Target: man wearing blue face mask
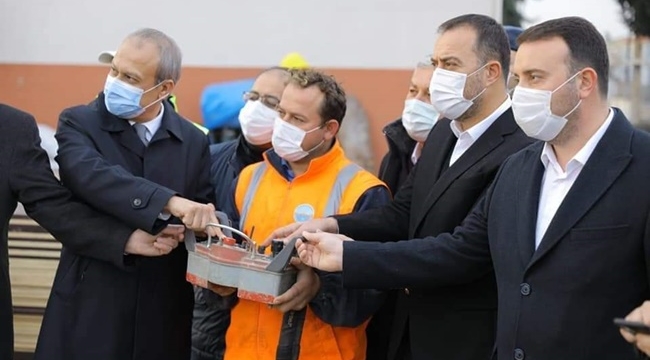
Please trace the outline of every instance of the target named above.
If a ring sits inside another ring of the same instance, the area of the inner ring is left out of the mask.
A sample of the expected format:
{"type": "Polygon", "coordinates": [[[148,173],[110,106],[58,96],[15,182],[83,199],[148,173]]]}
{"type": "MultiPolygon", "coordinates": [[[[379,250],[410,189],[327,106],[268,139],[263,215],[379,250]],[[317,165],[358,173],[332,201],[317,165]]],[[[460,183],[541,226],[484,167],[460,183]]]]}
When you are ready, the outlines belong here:
{"type": "MultiPolygon", "coordinates": [[[[99,54],[98,58],[98,62],[109,65],[111,64],[116,53],[116,51],[104,51],[99,54]]],[[[178,105],[178,101],[176,95],[170,94],[166,99],[172,106],[175,111],[179,112],[178,105]]],[[[209,133],[209,129],[206,128],[198,123],[192,122],[193,126],[194,125],[207,135],[209,133]]]]}
{"type": "MultiPolygon", "coordinates": [[[[593,24],[579,17],[567,17],[547,21],[529,28],[521,34],[514,72],[520,81],[513,94],[513,111],[516,120],[529,135],[542,140],[511,156],[504,163],[485,196],[453,233],[387,244],[340,240],[339,235],[323,234],[306,235],[309,243],[319,245],[317,249],[298,245],[302,260],[326,271],[343,270],[343,282],[350,287],[392,287],[418,284],[436,291],[470,282],[494,269],[498,286],[498,316],[494,360],[557,359],[585,360],[602,359],[632,360],[638,358],[613,325],[613,318],[623,317],[648,298],[650,283],[650,194],[646,187],[650,174],[650,135],[633,127],[621,111],[608,105],[609,58],[605,40],[593,24]]],[[[623,335],[632,343],[640,339],[623,327],[623,335]]],[[[630,314],[630,320],[642,320],[638,310],[630,314]]],[[[469,329],[459,337],[471,337],[474,329],[469,329]]]]}
{"type": "MultiPolygon", "coordinates": [[[[179,116],[165,100],[173,90],[180,77],[181,53],[174,40],[158,30],[143,29],[130,34],[120,46],[113,60],[103,91],[93,103],[64,110],[61,115],[56,136],[59,144],[57,160],[60,166],[60,178],[76,198],[132,227],[154,233],[169,223],[182,224],[195,231],[203,231],[207,223],[216,222],[213,190],[209,177],[210,160],[207,136],[189,122],[179,116]]],[[[126,271],[106,262],[87,257],[64,246],[57,275],[45,314],[34,359],[60,360],[75,359],[113,360],[118,359],[172,360],[189,359],[193,293],[191,285],[185,280],[187,253],[184,247],[178,247],[165,256],[150,259],[125,252],[125,261],[132,266],[126,271]]]]}
{"type": "MultiPolygon", "coordinates": [[[[274,123],[278,115],[276,108],[289,79],[289,70],[279,67],[273,67],[263,71],[256,79],[251,89],[243,95],[246,102],[239,115],[242,134],[238,139],[210,146],[211,158],[211,180],[214,187],[217,204],[226,204],[232,197],[232,182],[245,167],[263,160],[263,152],[270,149],[274,123]]],[[[192,338],[192,360],[216,360],[223,359],[226,331],[230,322],[230,303],[234,297],[223,297],[209,289],[195,287],[195,299],[192,338]]],[[[228,290],[221,295],[231,295],[228,290]]]]}
{"type": "MultiPolygon", "coordinates": [[[[532,141],[517,126],[514,120],[506,87],[510,53],[507,38],[502,26],[493,19],[482,15],[463,15],[441,24],[431,60],[435,68],[429,87],[430,99],[435,111],[443,115],[429,131],[415,132],[418,136],[426,137],[422,152],[408,179],[398,192],[391,204],[379,209],[350,215],[321,219],[280,230],[273,235],[279,236],[300,234],[302,230],[336,231],[359,240],[395,241],[413,236],[430,236],[453,230],[471,210],[485,192],[502,162],[510,155],[525,147],[532,141]]],[[[398,293],[392,329],[386,329],[390,336],[387,354],[378,354],[370,360],[428,359],[469,360],[489,358],[494,343],[497,299],[493,273],[486,272],[468,284],[431,291],[425,286],[417,287],[403,286],[398,293]],[[471,336],[458,336],[466,333],[471,328],[471,336]]],[[[436,115],[427,115],[429,121],[436,115]]],[[[429,109],[421,112],[434,113],[429,109]]]]}

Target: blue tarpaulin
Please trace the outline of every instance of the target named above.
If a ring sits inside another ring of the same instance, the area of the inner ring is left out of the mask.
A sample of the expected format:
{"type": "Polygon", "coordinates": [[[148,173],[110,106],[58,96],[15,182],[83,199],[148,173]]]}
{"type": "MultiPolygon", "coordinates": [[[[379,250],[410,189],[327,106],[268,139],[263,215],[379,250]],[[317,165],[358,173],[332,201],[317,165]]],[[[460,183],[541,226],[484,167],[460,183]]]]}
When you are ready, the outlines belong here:
{"type": "Polygon", "coordinates": [[[211,130],[227,127],[230,128],[240,128],[238,118],[239,112],[245,103],[243,99],[243,93],[250,90],[254,82],[254,79],[244,79],[213,84],[206,87],[201,96],[200,103],[200,107],[203,119],[203,125],[211,130]]]}

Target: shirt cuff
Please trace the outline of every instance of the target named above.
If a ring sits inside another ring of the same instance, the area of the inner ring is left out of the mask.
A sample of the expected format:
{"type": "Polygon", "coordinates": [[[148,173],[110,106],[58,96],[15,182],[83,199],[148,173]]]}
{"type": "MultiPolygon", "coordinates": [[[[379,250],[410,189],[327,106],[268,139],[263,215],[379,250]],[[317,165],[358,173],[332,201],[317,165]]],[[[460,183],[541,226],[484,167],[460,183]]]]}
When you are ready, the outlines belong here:
{"type": "Polygon", "coordinates": [[[158,219],[162,220],[163,221],[168,221],[170,219],[171,215],[171,213],[164,211],[158,215],[158,219]]]}

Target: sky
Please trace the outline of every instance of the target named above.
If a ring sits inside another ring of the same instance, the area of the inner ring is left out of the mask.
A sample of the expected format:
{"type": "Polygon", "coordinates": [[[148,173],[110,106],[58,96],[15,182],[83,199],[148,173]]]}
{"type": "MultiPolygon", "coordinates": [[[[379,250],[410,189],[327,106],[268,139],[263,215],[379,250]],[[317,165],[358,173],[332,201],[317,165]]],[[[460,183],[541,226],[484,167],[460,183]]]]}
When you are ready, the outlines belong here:
{"type": "Polygon", "coordinates": [[[524,24],[524,26],[533,25],[540,22],[558,17],[569,16],[579,16],[585,18],[593,23],[603,35],[612,39],[626,38],[631,33],[621,19],[621,8],[617,0],[525,0],[521,7],[521,11],[530,22],[524,24]]]}

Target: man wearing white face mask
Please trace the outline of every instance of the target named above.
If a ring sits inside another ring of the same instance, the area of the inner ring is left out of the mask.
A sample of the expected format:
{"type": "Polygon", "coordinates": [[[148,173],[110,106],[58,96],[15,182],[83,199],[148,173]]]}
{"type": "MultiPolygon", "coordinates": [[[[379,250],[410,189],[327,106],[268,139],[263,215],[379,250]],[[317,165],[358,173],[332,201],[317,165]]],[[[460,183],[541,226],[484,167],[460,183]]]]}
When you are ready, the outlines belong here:
{"type": "MultiPolygon", "coordinates": [[[[524,31],[518,40],[520,44],[514,70],[520,80],[513,97],[513,109],[516,120],[528,135],[544,140],[513,155],[505,161],[486,195],[454,232],[426,238],[388,244],[347,241],[342,243],[338,235],[313,235],[306,238],[325,252],[303,251],[302,261],[316,260],[320,269],[331,271],[343,270],[343,282],[350,287],[392,287],[416,284],[435,290],[466,283],[494,269],[498,287],[498,316],[495,360],[556,359],[588,360],[597,359],[633,360],[637,357],[615,328],[613,320],[632,311],[629,319],[639,321],[643,318],[633,309],[647,299],[650,286],[650,192],[646,189],[650,174],[650,135],[633,127],[621,111],[608,105],[609,58],[605,40],[593,24],[579,17],[566,17],[543,22],[524,31]]],[[[632,343],[641,339],[622,327],[623,336],[632,343]]]]}
{"type": "MultiPolygon", "coordinates": [[[[313,70],[293,70],[290,81],[283,93],[278,108],[279,116],[275,118],[272,139],[273,148],[264,153],[264,161],[245,168],[237,179],[232,208],[228,212],[239,224],[239,228],[261,244],[275,228],[296,221],[306,221],[315,217],[354,212],[383,205],[390,200],[389,191],[379,179],[347,159],[336,137],[346,110],[346,98],[343,89],[329,76],[313,70]]],[[[299,266],[298,280],[286,293],[276,298],[271,307],[261,303],[240,299],[233,308],[226,338],[225,360],[252,359],[267,360],[282,359],[321,360],[365,360],[365,325],[382,300],[383,294],[373,290],[343,290],[338,274],[315,272],[310,268],[299,266]]]]}
{"type": "MultiPolygon", "coordinates": [[[[289,79],[289,70],[279,67],[272,67],[261,72],[256,79],[250,91],[243,94],[246,102],[239,115],[242,134],[238,139],[210,146],[211,158],[211,181],[214,187],[216,204],[227,204],[232,197],[232,182],[245,167],[263,160],[262,153],[270,148],[274,122],[278,115],[276,108],[289,79]]],[[[192,360],[222,360],[225,347],[225,334],[230,321],[230,303],[236,300],[236,296],[232,296],[227,292],[221,293],[224,297],[207,289],[195,287],[195,300],[192,337],[192,360]]]]}
{"type": "MultiPolygon", "coordinates": [[[[417,65],[412,75],[406,96],[405,104],[401,118],[385,126],[383,131],[388,144],[388,153],[383,157],[378,175],[386,184],[394,195],[399,189],[405,182],[420,156],[425,141],[439,117],[437,112],[430,102],[429,85],[434,68],[428,63],[422,62],[417,65]]],[[[366,333],[368,338],[367,353],[367,360],[385,359],[387,354],[398,291],[391,291],[387,293],[385,302],[369,322],[366,333]]]]}
{"type": "MultiPolygon", "coordinates": [[[[103,91],[92,104],[73,107],[62,111],[56,134],[59,146],[56,159],[59,164],[61,181],[79,200],[133,228],[155,233],[168,224],[183,224],[197,231],[204,231],[207,223],[216,221],[213,190],[209,176],[210,159],[207,136],[177,113],[165,100],[180,79],[182,56],[178,45],[167,35],[155,29],[141,29],[129,35],[119,47],[111,65],[103,91]]],[[[186,360],[190,358],[191,325],[193,305],[193,289],[185,278],[187,267],[187,252],[184,246],[175,247],[168,255],[151,258],[125,253],[124,260],[129,266],[126,270],[108,262],[88,257],[64,246],[58,271],[48,303],[35,352],[35,359],[59,360],[78,359],[186,360]]]]}
{"type": "MultiPolygon", "coordinates": [[[[505,86],[510,54],[507,37],[501,25],[487,16],[470,14],[448,20],[439,27],[439,36],[435,44],[432,59],[437,68],[431,80],[430,93],[431,102],[445,115],[456,119],[441,118],[430,131],[419,159],[407,181],[397,193],[392,203],[378,210],[318,220],[285,230],[279,230],[276,236],[293,236],[305,230],[337,231],[358,240],[396,241],[412,237],[431,236],[450,231],[457,227],[483,195],[503,161],[532,142],[517,126],[514,120],[505,86]],[[475,99],[473,103],[465,99],[475,99]]],[[[388,355],[368,360],[432,359],[459,360],[488,359],[494,343],[497,299],[493,273],[486,272],[468,284],[431,291],[425,286],[420,287],[402,286],[398,294],[392,329],[386,329],[390,334],[388,355]],[[457,336],[466,333],[471,328],[471,336],[457,336]]]]}
{"type": "Polygon", "coordinates": [[[430,64],[420,63],[414,70],[407,93],[402,117],[384,127],[383,131],[386,137],[389,150],[382,160],[378,174],[380,179],[385,182],[393,194],[396,194],[420,156],[424,143],[439,116],[435,108],[431,105],[429,93],[429,85],[434,68],[430,64]]]}

